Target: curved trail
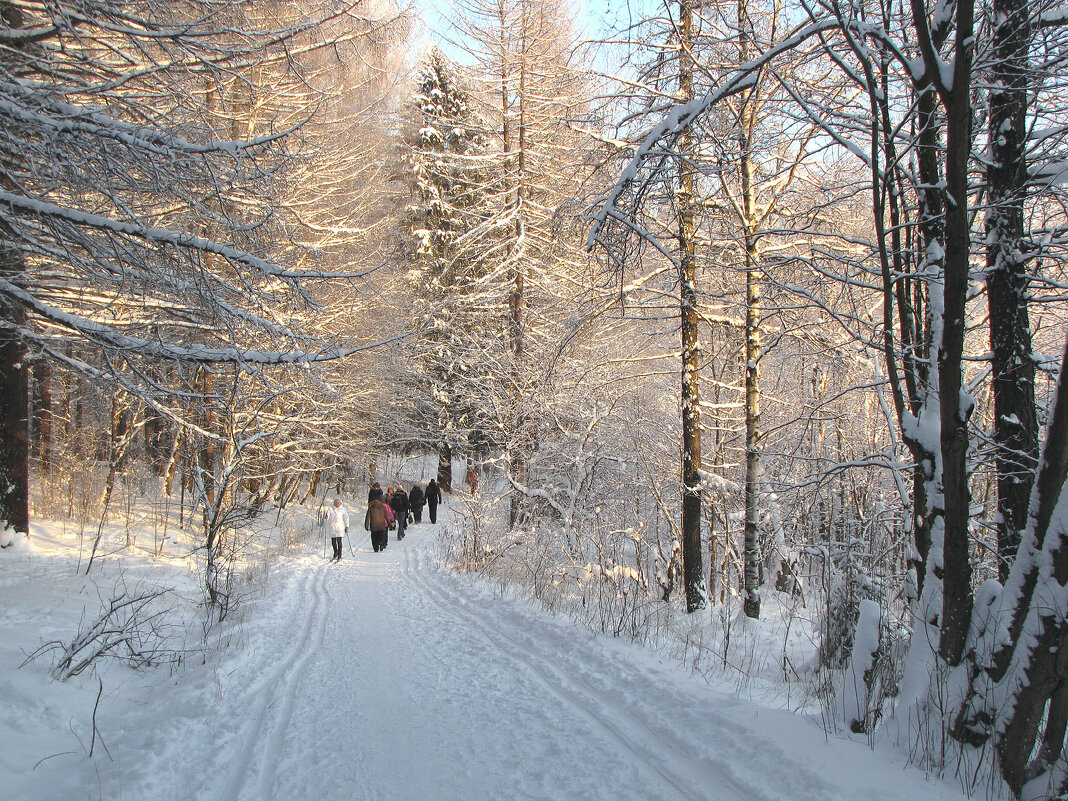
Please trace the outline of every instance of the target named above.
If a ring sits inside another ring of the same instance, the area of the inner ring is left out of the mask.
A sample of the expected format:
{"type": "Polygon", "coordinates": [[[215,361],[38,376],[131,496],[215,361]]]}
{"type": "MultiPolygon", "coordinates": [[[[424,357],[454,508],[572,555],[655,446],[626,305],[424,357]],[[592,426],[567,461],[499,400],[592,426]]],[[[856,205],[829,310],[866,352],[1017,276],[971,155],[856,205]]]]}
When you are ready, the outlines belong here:
{"type": "Polygon", "coordinates": [[[737,801],[847,801],[909,797],[920,801],[953,796],[910,773],[892,787],[874,775],[865,782],[837,776],[835,765],[875,758],[859,743],[826,741],[816,725],[721,694],[637,647],[594,636],[515,601],[492,597],[476,583],[441,571],[431,557],[437,532],[425,522],[381,553],[373,553],[361,535],[336,566],[315,555],[287,561],[245,643],[222,668],[212,697],[201,687],[200,719],[162,722],[145,732],[152,756],[125,776],[123,798],[169,797],[160,787],[184,788],[179,797],[225,801],[484,801],[531,799],[737,801]],[[208,742],[192,742],[189,731],[212,731],[208,742]]]}

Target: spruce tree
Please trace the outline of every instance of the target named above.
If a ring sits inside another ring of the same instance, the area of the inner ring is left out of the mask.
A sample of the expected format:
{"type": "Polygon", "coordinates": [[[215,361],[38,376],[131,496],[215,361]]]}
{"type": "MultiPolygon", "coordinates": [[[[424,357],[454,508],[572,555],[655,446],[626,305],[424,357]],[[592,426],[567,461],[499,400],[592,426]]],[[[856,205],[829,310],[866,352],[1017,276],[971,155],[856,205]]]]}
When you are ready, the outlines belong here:
{"type": "Polygon", "coordinates": [[[416,430],[436,432],[439,457],[438,481],[446,491],[451,485],[450,457],[455,449],[469,449],[485,440],[480,391],[487,366],[494,363],[494,331],[502,324],[503,306],[493,280],[497,233],[494,182],[495,174],[478,119],[452,65],[437,48],[430,53],[419,76],[411,121],[404,142],[404,175],[409,198],[402,217],[402,256],[407,264],[412,303],[407,351],[412,369],[408,396],[413,400],[416,430]]]}

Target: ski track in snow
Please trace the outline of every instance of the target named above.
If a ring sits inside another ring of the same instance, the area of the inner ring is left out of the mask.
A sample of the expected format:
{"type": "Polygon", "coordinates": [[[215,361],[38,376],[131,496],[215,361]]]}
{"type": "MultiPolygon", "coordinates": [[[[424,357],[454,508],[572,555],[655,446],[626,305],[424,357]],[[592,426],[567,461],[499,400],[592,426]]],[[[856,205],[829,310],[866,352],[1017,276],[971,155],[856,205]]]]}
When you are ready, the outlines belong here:
{"type": "Polygon", "coordinates": [[[264,801],[272,801],[276,765],[285,745],[285,737],[303,675],[310,661],[321,655],[326,620],[325,607],[329,600],[329,592],[324,585],[325,567],[321,565],[301,577],[301,609],[305,611],[299,639],[279,665],[253,693],[253,698],[237,707],[246,714],[255,709],[250,725],[237,755],[228,763],[231,773],[225,788],[217,797],[221,801],[240,801],[244,796],[241,790],[255,784],[255,791],[250,797],[264,801]],[[265,748],[259,750],[265,738],[265,748]]]}
{"type": "MultiPolygon", "coordinates": [[[[580,660],[568,656],[568,644],[545,639],[546,631],[507,625],[523,621],[494,620],[494,615],[478,611],[457,589],[455,583],[445,580],[422,563],[422,552],[407,550],[404,577],[465,623],[478,629],[490,648],[507,656],[521,670],[527,670],[540,682],[548,696],[586,717],[649,773],[676,791],[670,796],[687,799],[747,799],[751,801],[778,801],[784,798],[803,799],[827,799],[833,789],[819,777],[773,750],[763,765],[773,776],[740,775],[740,768],[751,764],[736,758],[738,754],[766,751],[768,744],[758,737],[740,737],[735,724],[705,707],[700,714],[706,723],[717,723],[715,751],[706,750],[698,754],[685,738],[686,732],[663,724],[670,721],[650,721],[639,703],[625,702],[626,694],[575,677],[590,672],[591,659],[605,671],[594,677],[603,683],[606,678],[629,684],[619,672],[619,667],[597,659],[596,648],[584,648],[580,660]],[[773,787],[760,787],[773,777],[773,787]]],[[[677,707],[668,702],[668,688],[649,682],[641,689],[671,710],[669,715],[684,716],[688,699],[679,697],[677,707]]]]}
{"type": "Polygon", "coordinates": [[[437,528],[417,524],[403,543],[392,539],[385,553],[372,553],[363,540],[335,566],[312,554],[284,560],[246,634],[247,641],[226,651],[218,667],[174,691],[190,702],[183,714],[153,718],[151,699],[128,715],[125,749],[130,755],[101,776],[101,798],[156,801],[185,798],[218,801],[543,801],[571,798],[583,801],[849,801],[939,797],[908,783],[843,780],[831,765],[844,754],[856,756],[859,774],[871,752],[856,743],[831,743],[825,753],[822,730],[787,713],[764,709],[706,685],[636,646],[594,635],[513,599],[499,598],[482,583],[447,573],[432,556],[437,528]]]}
{"type": "MultiPolygon", "coordinates": [[[[694,781],[686,765],[674,776],[674,755],[665,753],[664,745],[639,728],[631,728],[628,732],[608,714],[609,709],[619,719],[621,711],[605,704],[605,698],[597,698],[591,688],[573,680],[547,659],[527,650],[530,644],[508,635],[503,629],[494,630],[488,616],[471,612],[464,598],[437,581],[432,583],[420,574],[425,568],[413,558],[413,551],[406,551],[405,578],[435,599],[439,605],[461,620],[477,628],[490,647],[513,661],[518,670],[527,670],[542,685],[548,696],[588,717],[609,738],[624,748],[629,756],[641,763],[647,772],[655,774],[665,783],[671,786],[685,798],[698,798],[701,794],[693,788],[702,786],[694,781]]],[[[741,796],[741,788],[734,786],[734,790],[741,796]]]]}

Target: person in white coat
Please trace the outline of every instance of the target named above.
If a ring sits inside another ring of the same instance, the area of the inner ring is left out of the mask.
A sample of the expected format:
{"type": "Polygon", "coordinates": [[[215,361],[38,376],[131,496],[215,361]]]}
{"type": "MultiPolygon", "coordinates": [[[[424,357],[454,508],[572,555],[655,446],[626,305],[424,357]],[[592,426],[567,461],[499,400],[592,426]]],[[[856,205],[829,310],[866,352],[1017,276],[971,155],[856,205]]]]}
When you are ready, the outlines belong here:
{"type": "Polygon", "coordinates": [[[328,536],[330,536],[333,548],[333,556],[330,561],[341,561],[343,549],[343,536],[348,533],[349,525],[349,514],[339,498],[335,498],[331,509],[327,511],[326,525],[328,536]]]}

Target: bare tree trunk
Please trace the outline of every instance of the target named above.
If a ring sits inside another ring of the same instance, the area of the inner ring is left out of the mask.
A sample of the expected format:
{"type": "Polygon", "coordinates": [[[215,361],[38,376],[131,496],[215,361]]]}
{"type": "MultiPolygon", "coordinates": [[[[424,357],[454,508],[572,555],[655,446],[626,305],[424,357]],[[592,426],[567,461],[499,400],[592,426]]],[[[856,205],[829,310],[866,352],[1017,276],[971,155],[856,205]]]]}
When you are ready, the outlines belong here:
{"type": "MultiPolygon", "coordinates": [[[[942,183],[941,158],[941,128],[939,120],[937,91],[929,81],[917,88],[918,157],[921,187],[919,191],[919,269],[940,276],[944,271],[945,201],[939,187],[942,183]]],[[[934,366],[933,344],[931,336],[933,325],[931,304],[923,299],[930,291],[921,277],[911,284],[912,292],[904,281],[897,281],[896,299],[901,331],[905,380],[911,412],[918,417],[933,413],[931,404],[933,391],[930,381],[934,366]],[[921,328],[921,314],[927,329],[921,328]]],[[[917,591],[922,593],[932,541],[933,498],[937,495],[935,468],[937,457],[932,443],[921,439],[906,431],[905,440],[915,465],[913,472],[913,534],[917,557],[915,561],[917,591]]],[[[884,123],[889,142],[893,130],[887,117],[884,123]]]]}
{"type": "MultiPolygon", "coordinates": [[[[688,250],[684,251],[681,316],[682,354],[682,475],[683,479],[681,528],[683,549],[683,569],[688,611],[693,612],[707,605],[703,565],[703,543],[701,535],[701,519],[702,495],[700,473],[702,463],[699,394],[700,348],[698,338],[699,315],[697,309],[698,302],[695,285],[695,258],[692,251],[693,241],[683,234],[688,250]]],[[[692,235],[692,212],[683,212],[680,226],[685,231],[688,227],[692,235]]]]}
{"type": "MultiPolygon", "coordinates": [[[[20,533],[29,533],[29,379],[25,348],[18,332],[27,322],[25,309],[12,300],[0,303],[0,318],[7,324],[0,327],[0,525],[20,533]]],[[[0,278],[15,278],[23,269],[23,256],[9,245],[0,248],[0,278]]],[[[0,14],[8,27],[15,29],[23,27],[22,11],[13,3],[0,1],[0,14]]],[[[14,241],[5,227],[0,236],[4,242],[14,241]]]]}
{"type": "MultiPolygon", "coordinates": [[[[692,137],[688,133],[679,139],[680,156],[678,200],[680,276],[680,305],[682,352],[681,408],[682,418],[682,504],[681,525],[684,580],[688,613],[707,607],[707,596],[703,566],[703,543],[701,535],[701,518],[702,496],[700,474],[702,465],[699,390],[700,381],[699,304],[696,287],[696,269],[697,265],[694,208],[696,182],[695,171],[691,161],[692,137]]],[[[693,15],[689,0],[680,0],[680,96],[684,101],[694,98],[693,15]]]]}
{"type": "Polygon", "coordinates": [[[52,384],[52,372],[51,363],[42,358],[35,363],[34,368],[37,403],[34,412],[36,426],[37,448],[36,452],[42,471],[46,475],[50,474],[53,457],[53,422],[54,418],[52,384]]]}
{"type": "MultiPolygon", "coordinates": [[[[211,513],[215,503],[215,482],[217,454],[215,440],[210,436],[204,436],[196,453],[196,470],[202,490],[202,497],[197,499],[202,506],[202,518],[208,555],[209,569],[213,566],[215,546],[215,528],[211,523],[211,513]]],[[[212,397],[215,385],[214,376],[208,370],[202,370],[199,382],[199,393],[202,397],[201,403],[200,428],[210,434],[215,431],[216,423],[212,397]]]]}
{"type": "Polygon", "coordinates": [[[997,463],[999,579],[1004,583],[1019,546],[1021,532],[1026,524],[1029,501],[1038,458],[1038,429],[1035,402],[1035,365],[1032,353],[1028,306],[1028,283],[1024,245],[1024,205],[1027,177],[1025,146],[1027,135],[1028,48],[1031,36],[1029,9],[1025,0],[994,0],[993,58],[988,127],[991,155],[987,167],[989,207],[986,223],[988,297],[993,375],[994,417],[993,426],[997,463]]]}
{"type": "MultiPolygon", "coordinates": [[[[759,362],[761,354],[760,321],[761,304],[759,275],[750,263],[747,273],[745,396],[746,420],[745,522],[744,535],[744,598],[743,607],[745,615],[751,618],[759,618],[760,611],[759,534],[759,487],[761,467],[760,456],[760,401],[759,362]]],[[[752,258],[750,235],[747,245],[747,262],[752,258]]]]}
{"type": "Polygon", "coordinates": [[[451,493],[452,489],[452,453],[451,448],[447,443],[442,443],[439,448],[438,456],[437,477],[437,482],[441,491],[451,493]]]}
{"type": "Polygon", "coordinates": [[[111,405],[111,415],[108,445],[108,472],[101,502],[101,520],[106,519],[107,513],[113,493],[115,478],[125,450],[124,442],[126,437],[125,422],[123,415],[124,411],[117,396],[113,395],[111,405]]]}
{"type": "MultiPolygon", "coordinates": [[[[1043,550],[1053,511],[1068,475],[1068,422],[1068,381],[1063,373],[1068,362],[1068,338],[1066,338],[1056,403],[1051,413],[1045,446],[1034,492],[1033,511],[1034,521],[1030,523],[1031,537],[1030,550],[1036,554],[1043,550]]],[[[1005,624],[1007,628],[1007,644],[995,653],[990,671],[994,680],[1001,680],[1008,669],[1016,644],[1019,640],[1038,579],[1040,566],[1032,559],[1018,577],[1017,601],[1005,624]]]]}
{"type": "Polygon", "coordinates": [[[173,482],[182,453],[183,437],[181,431],[176,431],[172,443],[165,470],[164,471],[164,492],[169,496],[172,494],[173,482]]]}
{"type": "Polygon", "coordinates": [[[174,425],[169,421],[151,409],[146,409],[146,416],[144,422],[144,440],[146,452],[155,475],[161,478],[165,477],[173,451],[174,445],[179,435],[174,425]]]}
{"type": "MultiPolygon", "coordinates": [[[[0,303],[0,312],[9,327],[0,327],[0,524],[19,533],[29,533],[29,371],[25,349],[17,330],[27,322],[25,310],[11,301],[0,303]]],[[[0,277],[13,277],[20,271],[22,261],[18,253],[8,247],[0,251],[0,277]]]]}
{"type": "Polygon", "coordinates": [[[971,152],[971,77],[974,21],[974,0],[960,0],[958,4],[953,81],[952,88],[943,93],[946,112],[946,244],[943,333],[938,359],[941,422],[943,545],[943,609],[939,653],[949,666],[956,666],[962,658],[972,610],[971,566],[969,552],[970,495],[967,469],[968,425],[971,409],[962,403],[964,342],[966,330],[966,306],[970,261],[970,225],[968,209],[968,159],[971,152]]]}
{"type": "Polygon", "coordinates": [[[872,92],[872,118],[874,123],[872,176],[874,209],[882,276],[883,354],[902,437],[913,459],[911,527],[915,549],[910,561],[915,574],[917,596],[922,594],[931,542],[931,502],[936,454],[931,444],[916,436],[916,428],[907,421],[920,418],[927,410],[931,396],[930,377],[932,365],[931,317],[926,279],[909,277],[915,271],[938,275],[942,272],[944,213],[940,184],[940,130],[937,113],[937,93],[929,82],[916,86],[917,156],[921,186],[917,191],[919,203],[917,218],[920,241],[916,244],[903,237],[909,217],[901,199],[907,195],[899,168],[888,172],[884,181],[879,162],[880,146],[888,166],[901,164],[895,141],[896,131],[888,105],[877,98],[890,96],[885,65],[880,75],[879,92],[872,92]]]}
{"type": "Polygon", "coordinates": [[[1023,576],[1009,628],[1012,654],[1001,655],[1010,673],[1003,680],[1013,692],[1008,700],[1005,721],[1000,725],[996,744],[1004,778],[1016,795],[1033,775],[1046,769],[1063,752],[1068,668],[1068,629],[1054,594],[1062,596],[1068,584],[1068,535],[1061,520],[1055,525],[1054,509],[1064,505],[1063,497],[1068,487],[1068,391],[1065,367],[1068,363],[1068,342],[1066,338],[1056,400],[1048,430],[1033,503],[1032,538],[1028,550],[1035,554],[1049,553],[1049,559],[1031,559],[1027,575],[1023,576]],[[1029,632],[1024,648],[1016,647],[1025,628],[1029,632]],[[1045,734],[1039,734],[1048,706],[1045,734]],[[1046,543],[1047,536],[1056,536],[1058,541],[1046,543]],[[1040,746],[1033,762],[1036,744],[1040,746]]]}
{"type": "MultiPolygon", "coordinates": [[[[522,250],[524,238],[524,204],[526,200],[527,70],[527,56],[530,36],[527,3],[521,3],[520,41],[518,87],[514,101],[517,105],[516,141],[515,146],[517,180],[514,197],[516,211],[515,222],[515,244],[511,255],[513,260],[513,285],[509,302],[511,322],[512,369],[511,382],[514,429],[511,433],[512,451],[508,462],[513,484],[523,485],[527,482],[526,469],[529,421],[526,413],[523,362],[526,357],[525,327],[526,303],[526,265],[522,250]]],[[[514,527],[521,518],[523,497],[513,490],[510,500],[509,526],[514,527]]],[[[502,118],[504,126],[505,153],[509,152],[511,145],[508,129],[508,109],[513,100],[502,93],[502,118]]],[[[506,68],[507,61],[502,58],[502,92],[508,88],[506,68]]]]}
{"type": "Polygon", "coordinates": [[[312,474],[307,491],[301,499],[300,503],[303,504],[310,498],[314,496],[318,488],[321,477],[321,470],[315,469],[312,474]]]}
{"type": "MultiPolygon", "coordinates": [[[[746,302],[745,339],[745,425],[746,441],[744,553],[744,572],[743,611],[748,618],[760,618],[760,595],[759,502],[761,473],[760,440],[761,277],[758,269],[759,256],[755,222],[757,214],[753,170],[752,144],[756,113],[752,106],[757,89],[743,94],[738,133],[745,240],[746,302]]],[[[748,61],[751,49],[748,32],[751,28],[746,0],[739,0],[737,7],[740,64],[748,61]]]]}

